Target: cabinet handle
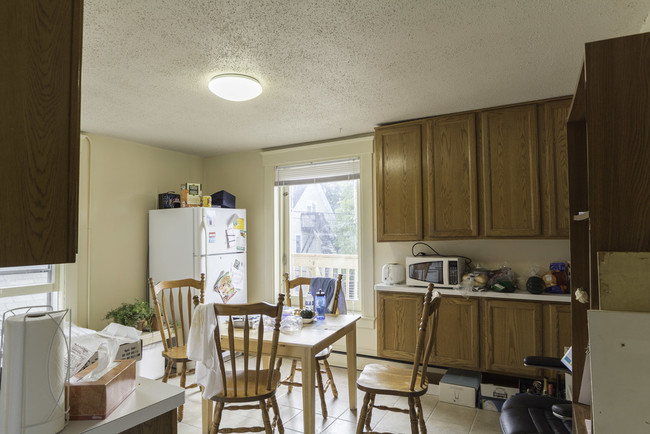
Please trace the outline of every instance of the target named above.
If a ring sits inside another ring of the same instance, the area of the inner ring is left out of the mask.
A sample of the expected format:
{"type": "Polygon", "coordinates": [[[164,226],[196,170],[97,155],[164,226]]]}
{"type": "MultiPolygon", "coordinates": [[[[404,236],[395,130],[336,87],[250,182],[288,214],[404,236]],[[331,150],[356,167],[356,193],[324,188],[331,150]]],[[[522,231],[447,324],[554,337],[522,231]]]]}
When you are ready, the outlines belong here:
{"type": "Polygon", "coordinates": [[[573,216],[573,220],[576,221],[584,221],[589,219],[589,211],[581,211],[583,212],[578,212],[578,214],[573,216]]]}

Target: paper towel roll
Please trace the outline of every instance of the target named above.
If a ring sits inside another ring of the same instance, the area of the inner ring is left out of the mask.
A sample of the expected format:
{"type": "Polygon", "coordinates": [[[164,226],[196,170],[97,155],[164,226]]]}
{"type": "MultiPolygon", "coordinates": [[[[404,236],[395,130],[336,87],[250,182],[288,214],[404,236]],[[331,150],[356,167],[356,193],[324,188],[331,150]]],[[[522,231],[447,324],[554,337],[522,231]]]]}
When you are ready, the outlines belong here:
{"type": "Polygon", "coordinates": [[[0,433],[49,434],[61,431],[65,425],[64,393],[66,374],[64,363],[66,352],[65,338],[58,328],[66,311],[59,311],[34,317],[23,314],[7,318],[3,324],[4,342],[2,378],[0,390],[0,433]]]}

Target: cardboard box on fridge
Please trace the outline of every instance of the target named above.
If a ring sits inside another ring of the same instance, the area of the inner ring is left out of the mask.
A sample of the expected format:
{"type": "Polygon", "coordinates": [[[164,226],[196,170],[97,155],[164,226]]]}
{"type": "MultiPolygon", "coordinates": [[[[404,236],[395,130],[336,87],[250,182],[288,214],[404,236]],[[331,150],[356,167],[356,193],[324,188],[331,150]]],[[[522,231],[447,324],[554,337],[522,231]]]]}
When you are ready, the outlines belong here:
{"type": "Polygon", "coordinates": [[[446,374],[444,375],[439,384],[439,397],[440,401],[446,402],[473,408],[477,407],[479,389],[481,378],[481,374],[475,372],[456,369],[448,369],[446,374]]]}
{"type": "Polygon", "coordinates": [[[71,420],[104,419],[118,407],[135,388],[136,360],[130,360],[119,361],[117,365],[98,380],[93,382],[79,382],[79,380],[92,371],[97,366],[97,362],[81,371],[70,380],[69,403],[71,420]]]}

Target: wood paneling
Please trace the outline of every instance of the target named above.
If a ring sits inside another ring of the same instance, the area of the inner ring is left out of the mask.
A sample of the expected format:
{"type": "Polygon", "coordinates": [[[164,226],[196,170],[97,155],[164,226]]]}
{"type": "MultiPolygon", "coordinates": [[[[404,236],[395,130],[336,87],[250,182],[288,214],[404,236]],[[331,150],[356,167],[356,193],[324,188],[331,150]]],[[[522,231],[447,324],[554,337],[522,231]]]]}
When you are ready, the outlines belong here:
{"type": "Polygon", "coordinates": [[[0,70],[0,92],[2,99],[0,106],[0,208],[0,266],[6,266],[74,262],[77,244],[79,146],[80,134],[79,126],[82,2],[78,0],[67,2],[54,2],[42,0],[25,0],[0,2],[0,26],[3,30],[0,46],[3,66],[0,70]]]}
{"type": "Polygon", "coordinates": [[[537,131],[537,113],[535,105],[525,105],[487,111],[481,113],[481,156],[484,228],[486,237],[523,236],[541,236],[540,211],[539,166],[537,131]]]}
{"type": "Polygon", "coordinates": [[[543,346],[542,335],[543,331],[542,304],[539,303],[492,299],[484,299],[481,304],[483,348],[483,367],[486,371],[516,375],[529,376],[541,376],[541,370],[525,367],[522,362],[526,356],[536,355],[543,356],[543,346]]]}
{"type": "Polygon", "coordinates": [[[569,237],[569,225],[570,221],[569,206],[567,131],[566,125],[571,99],[543,103],[540,108],[540,115],[543,123],[543,127],[540,132],[541,147],[540,158],[541,171],[542,213],[543,234],[547,237],[569,237]]]}
{"type": "Polygon", "coordinates": [[[385,292],[377,292],[378,319],[378,354],[383,357],[413,362],[416,345],[417,331],[419,327],[424,299],[423,294],[400,293],[385,292]]]}
{"type": "Polygon", "coordinates": [[[479,299],[467,299],[460,297],[443,297],[439,310],[438,331],[435,341],[434,350],[429,363],[440,366],[450,366],[476,370],[480,369],[479,332],[479,299]]]}
{"type": "Polygon", "coordinates": [[[437,117],[427,121],[427,131],[423,153],[424,239],[478,237],[478,214],[475,113],[466,114],[437,117]]]}
{"type": "Polygon", "coordinates": [[[377,128],[375,135],[375,153],[377,165],[377,241],[422,240],[422,183],[421,152],[421,122],[397,127],[377,128]]]}

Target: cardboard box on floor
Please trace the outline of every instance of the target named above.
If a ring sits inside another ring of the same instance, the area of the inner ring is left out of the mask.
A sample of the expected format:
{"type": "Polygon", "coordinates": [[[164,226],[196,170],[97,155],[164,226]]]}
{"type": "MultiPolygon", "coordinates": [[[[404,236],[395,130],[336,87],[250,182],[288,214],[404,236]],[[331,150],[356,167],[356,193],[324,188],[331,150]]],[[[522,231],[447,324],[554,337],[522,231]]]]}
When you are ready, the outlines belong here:
{"type": "Polygon", "coordinates": [[[481,379],[481,374],[476,372],[460,370],[461,369],[448,369],[446,374],[444,375],[439,384],[439,399],[441,401],[473,408],[477,407],[478,395],[481,379]]]}
{"type": "Polygon", "coordinates": [[[135,389],[136,360],[123,360],[98,380],[93,382],[78,382],[97,366],[96,362],[87,368],[81,371],[70,380],[70,419],[74,420],[95,419],[105,419],[135,389]]]}

